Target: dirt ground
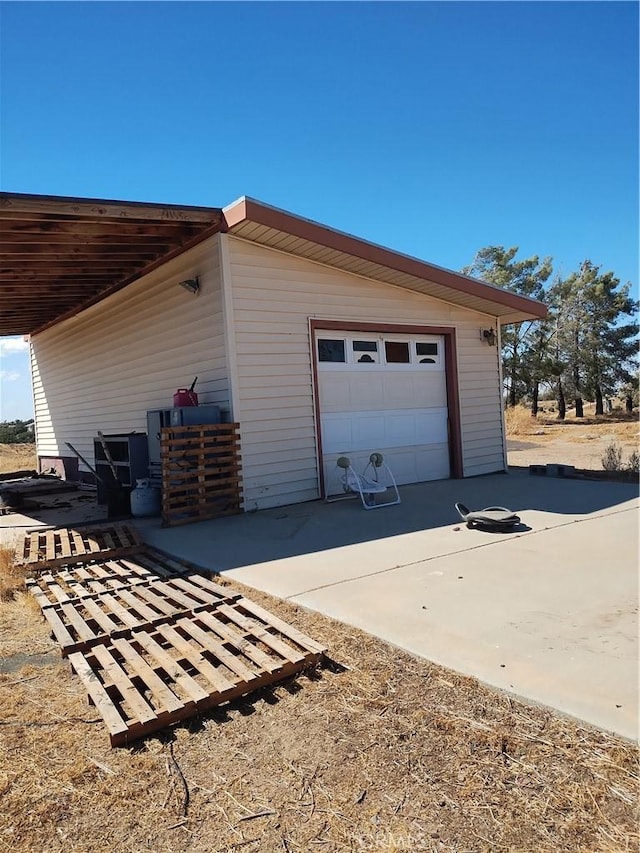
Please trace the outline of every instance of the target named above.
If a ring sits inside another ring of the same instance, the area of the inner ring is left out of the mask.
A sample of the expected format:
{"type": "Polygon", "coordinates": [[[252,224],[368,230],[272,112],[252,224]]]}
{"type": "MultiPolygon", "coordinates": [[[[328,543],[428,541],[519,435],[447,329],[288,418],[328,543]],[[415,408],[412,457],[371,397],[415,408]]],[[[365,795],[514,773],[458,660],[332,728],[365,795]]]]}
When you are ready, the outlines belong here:
{"type": "MultiPolygon", "coordinates": [[[[110,749],[106,728],[48,634],[38,609],[17,580],[14,593],[8,582],[0,606],[0,851],[156,852],[267,853],[302,851],[429,851],[433,853],[487,853],[495,851],[590,853],[637,850],[640,789],[637,746],[525,702],[424,660],[417,659],[355,629],[250,589],[248,595],[329,648],[328,665],[127,748],[110,749]]],[[[582,467],[599,464],[600,444],[614,437],[631,451],[637,447],[637,422],[563,425],[529,420],[511,430],[509,462],[517,465],[557,461],[582,467]]]]}
{"type": "Polygon", "coordinates": [[[355,629],[252,590],[250,596],[329,648],[328,665],[127,748],[110,749],[106,728],[52,642],[32,597],[18,591],[0,606],[0,851],[158,851],[275,853],[279,851],[430,851],[437,853],[508,851],[590,851],[636,851],[640,791],[636,745],[538,707],[528,705],[476,681],[402,652],[355,629]]]}
{"type": "Polygon", "coordinates": [[[37,464],[35,448],[35,444],[0,444],[0,474],[23,470],[35,470],[37,464]]]}
{"type": "Polygon", "coordinates": [[[526,467],[533,464],[568,464],[584,470],[599,471],[603,469],[602,460],[607,448],[613,443],[622,450],[622,463],[626,463],[633,452],[639,450],[639,426],[637,414],[629,417],[622,413],[597,418],[592,414],[593,404],[586,404],[584,418],[575,418],[571,409],[565,421],[558,421],[552,414],[543,414],[533,419],[528,411],[520,407],[513,412],[507,411],[506,417],[508,446],[508,465],[526,467]]]}

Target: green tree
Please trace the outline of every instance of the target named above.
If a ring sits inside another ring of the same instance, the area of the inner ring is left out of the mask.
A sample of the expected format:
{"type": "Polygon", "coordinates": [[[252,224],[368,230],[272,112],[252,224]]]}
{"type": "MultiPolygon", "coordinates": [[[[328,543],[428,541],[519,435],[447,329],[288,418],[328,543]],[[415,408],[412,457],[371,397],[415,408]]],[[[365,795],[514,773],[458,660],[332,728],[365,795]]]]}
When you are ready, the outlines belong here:
{"type": "Polygon", "coordinates": [[[18,420],[8,421],[0,422],[0,443],[6,444],[23,443],[33,443],[35,439],[33,428],[33,420],[26,421],[18,420]]]}
{"type": "MultiPolygon", "coordinates": [[[[502,360],[508,395],[508,405],[515,406],[526,394],[532,385],[535,389],[536,413],[539,383],[546,378],[551,362],[548,350],[552,336],[550,324],[534,321],[505,325],[502,330],[502,360]]],[[[464,268],[462,272],[516,293],[543,301],[545,297],[544,285],[552,271],[552,260],[549,256],[542,260],[536,255],[520,261],[515,259],[520,247],[488,246],[478,251],[472,264],[464,268]]]]}
{"type": "Polygon", "coordinates": [[[632,378],[637,352],[638,323],[636,317],[638,305],[630,296],[630,283],[620,287],[620,281],[612,272],[600,273],[600,267],[585,259],[578,270],[565,279],[555,282],[550,294],[557,321],[557,346],[565,368],[558,382],[559,397],[563,386],[575,399],[576,418],[584,416],[583,395],[596,401],[596,414],[604,414],[603,397],[609,395],[632,378]]]}

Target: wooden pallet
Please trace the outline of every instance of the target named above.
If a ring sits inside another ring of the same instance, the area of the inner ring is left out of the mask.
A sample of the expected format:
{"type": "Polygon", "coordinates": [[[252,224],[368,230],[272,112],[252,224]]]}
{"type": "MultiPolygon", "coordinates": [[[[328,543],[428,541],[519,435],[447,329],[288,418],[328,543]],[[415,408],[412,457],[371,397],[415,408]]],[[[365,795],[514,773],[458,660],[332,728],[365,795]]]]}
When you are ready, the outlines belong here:
{"type": "Polygon", "coordinates": [[[120,556],[135,554],[142,549],[143,545],[135,529],[126,524],[108,524],[93,527],[74,529],[64,528],[42,531],[35,531],[26,535],[16,550],[16,560],[37,570],[65,564],[95,560],[103,555],[120,556]]]}
{"type": "Polygon", "coordinates": [[[231,603],[221,603],[214,608],[179,616],[160,624],[132,630],[129,636],[116,638],[107,645],[96,644],[88,652],[72,652],[68,658],[108,728],[112,747],[124,745],[162,728],[295,674],[320,662],[326,649],[246,598],[242,597],[231,603]]]}
{"type": "Polygon", "coordinates": [[[105,592],[62,601],[58,604],[44,603],[45,593],[40,593],[39,603],[45,618],[62,650],[63,658],[76,651],[85,651],[99,643],[106,644],[118,637],[131,635],[132,630],[147,627],[169,621],[178,614],[191,614],[203,609],[213,609],[217,604],[235,601],[240,597],[198,574],[185,577],[152,581],[131,586],[123,585],[105,592]]]}
{"type": "Polygon", "coordinates": [[[164,427],[161,432],[162,484],[162,526],[174,526],[240,512],[241,494],[241,468],[239,444],[239,424],[216,424],[178,427],[164,427]]]}
{"type": "Polygon", "coordinates": [[[74,564],[61,567],[54,573],[47,569],[37,576],[26,580],[27,587],[42,607],[92,595],[109,592],[121,588],[164,578],[169,578],[194,572],[193,566],[166,556],[150,548],[131,557],[99,560],[82,564],[74,564]]]}

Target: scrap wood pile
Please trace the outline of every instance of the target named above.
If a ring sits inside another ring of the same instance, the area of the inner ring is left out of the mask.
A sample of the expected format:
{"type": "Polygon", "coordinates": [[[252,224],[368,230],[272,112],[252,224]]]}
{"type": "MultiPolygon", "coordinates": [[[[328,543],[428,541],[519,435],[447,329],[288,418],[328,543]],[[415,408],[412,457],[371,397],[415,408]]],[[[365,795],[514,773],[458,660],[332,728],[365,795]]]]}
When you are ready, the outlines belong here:
{"type": "Polygon", "coordinates": [[[65,528],[27,534],[18,549],[17,558],[35,572],[26,582],[63,653],[67,657],[108,728],[112,746],[124,745],[162,728],[317,665],[324,655],[325,648],[244,596],[210,580],[186,562],[168,557],[143,544],[132,527],[121,525],[111,525],[73,531],[65,528]]]}

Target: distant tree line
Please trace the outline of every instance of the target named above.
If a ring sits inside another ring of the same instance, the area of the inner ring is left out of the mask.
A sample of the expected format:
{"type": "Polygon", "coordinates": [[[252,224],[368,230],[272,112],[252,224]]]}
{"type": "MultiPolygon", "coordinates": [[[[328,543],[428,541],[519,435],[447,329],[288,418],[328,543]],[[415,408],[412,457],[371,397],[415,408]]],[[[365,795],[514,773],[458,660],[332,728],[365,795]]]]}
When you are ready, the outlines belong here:
{"type": "Polygon", "coordinates": [[[511,407],[525,401],[530,404],[532,416],[537,415],[541,396],[556,398],[559,419],[565,418],[568,401],[573,401],[576,417],[583,417],[585,400],[595,402],[595,414],[604,415],[606,401],[615,396],[623,396],[629,412],[638,401],[638,302],[630,297],[631,283],[622,284],[613,272],[604,272],[590,260],[585,260],[576,271],[565,277],[553,275],[552,258],[535,256],[517,261],[518,247],[489,246],[479,250],[472,264],[462,269],[464,273],[519,294],[543,301],[548,307],[548,317],[544,320],[509,324],[502,328],[502,351],[506,404],[511,407]]]}
{"type": "Polygon", "coordinates": [[[33,425],[34,421],[32,419],[27,421],[17,420],[0,422],[0,444],[35,443],[35,437],[33,425]]]}

